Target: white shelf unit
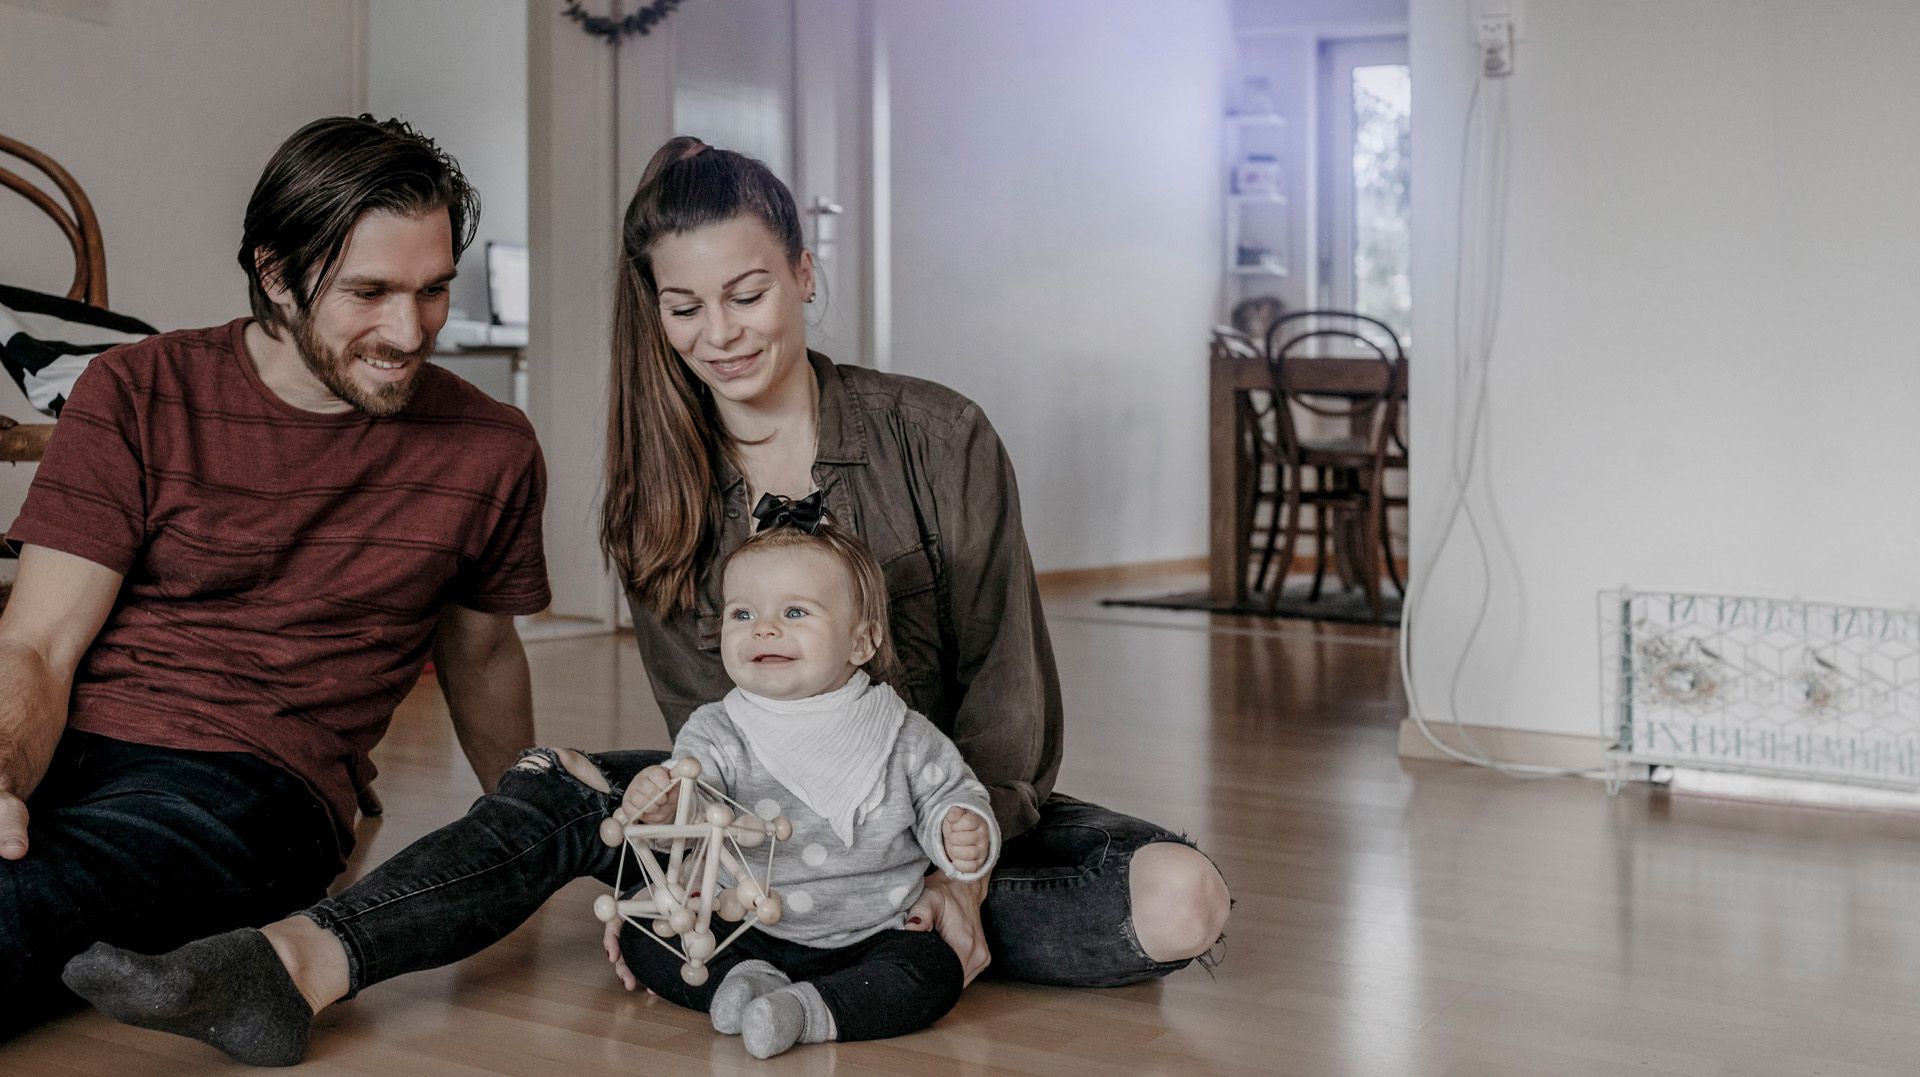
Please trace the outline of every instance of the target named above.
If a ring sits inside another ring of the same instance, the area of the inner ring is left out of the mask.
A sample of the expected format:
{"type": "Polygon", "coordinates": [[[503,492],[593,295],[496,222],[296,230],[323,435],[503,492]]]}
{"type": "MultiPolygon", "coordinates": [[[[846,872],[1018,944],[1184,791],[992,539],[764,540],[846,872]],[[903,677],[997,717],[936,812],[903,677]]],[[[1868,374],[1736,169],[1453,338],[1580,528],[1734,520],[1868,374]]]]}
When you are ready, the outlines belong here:
{"type": "Polygon", "coordinates": [[[1290,204],[1284,186],[1288,172],[1285,167],[1287,118],[1277,113],[1231,113],[1225,117],[1223,182],[1225,186],[1223,253],[1226,273],[1237,278],[1285,278],[1291,274],[1291,227],[1290,204]],[[1241,168],[1256,156],[1271,160],[1272,185],[1250,190],[1240,190],[1241,168]]]}

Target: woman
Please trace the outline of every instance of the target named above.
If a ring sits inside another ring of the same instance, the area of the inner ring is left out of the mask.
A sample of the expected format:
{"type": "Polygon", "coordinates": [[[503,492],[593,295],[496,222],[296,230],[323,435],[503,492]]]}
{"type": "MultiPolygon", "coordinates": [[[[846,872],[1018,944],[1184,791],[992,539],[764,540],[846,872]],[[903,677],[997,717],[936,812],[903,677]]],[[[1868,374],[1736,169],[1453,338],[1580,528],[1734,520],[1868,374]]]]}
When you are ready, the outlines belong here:
{"type": "MultiPolygon", "coordinates": [[[[1042,983],[1108,987],[1166,974],[1206,952],[1223,930],[1229,903],[1225,884],[1208,859],[1168,830],[1051,792],[1060,758],[1062,716],[1056,672],[1020,519],[1014,473],[996,434],[975,405],[940,385],[836,364],[806,348],[804,306],[815,298],[813,268],[790,191],[758,161],[678,137],[656,153],[627,212],[615,331],[602,546],[628,587],[640,647],[670,731],[731,688],[717,653],[720,599],[714,566],[749,535],[762,496],[799,500],[819,491],[828,514],[863,538],[884,565],[898,662],[891,682],[957,744],[988,791],[1005,843],[992,879],[966,883],[932,875],[908,922],[940,933],[960,957],[969,981],[992,961],[1002,975],[1042,983]]],[[[393,975],[457,961],[504,937],[567,881],[586,873],[611,879],[617,854],[599,841],[597,827],[628,780],[662,753],[534,750],[463,818],[420,840],[343,893],[260,931],[217,936],[155,959],[96,949],[69,966],[69,982],[112,1016],[203,1038],[246,1062],[298,1061],[312,1012],[393,975]]]]}

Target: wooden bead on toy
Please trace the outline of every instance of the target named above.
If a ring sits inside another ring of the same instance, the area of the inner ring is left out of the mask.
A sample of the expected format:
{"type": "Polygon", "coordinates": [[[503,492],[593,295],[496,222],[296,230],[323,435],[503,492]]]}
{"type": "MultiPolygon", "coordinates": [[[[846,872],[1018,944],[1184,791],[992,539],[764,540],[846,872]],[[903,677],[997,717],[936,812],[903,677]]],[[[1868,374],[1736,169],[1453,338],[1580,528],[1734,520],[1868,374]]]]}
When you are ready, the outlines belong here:
{"type": "Polygon", "coordinates": [[[598,832],[601,841],[609,847],[618,847],[624,839],[624,829],[618,820],[610,816],[600,823],[598,832]]]}
{"type": "Polygon", "coordinates": [[[784,816],[778,816],[772,822],[773,835],[777,840],[786,841],[790,839],[792,834],[792,823],[784,816]]]}
{"type": "Polygon", "coordinates": [[[666,919],[660,918],[653,921],[650,927],[656,935],[663,938],[669,937],[674,933],[670,924],[666,919]]]}
{"type": "Polygon", "coordinates": [[[728,889],[721,894],[715,905],[715,914],[723,920],[738,922],[744,917],[746,907],[738,889],[728,889]]]}
{"type": "Polygon", "coordinates": [[[695,913],[690,909],[683,906],[670,911],[667,920],[675,934],[684,934],[691,930],[695,921],[695,913]]]}
{"type": "Polygon", "coordinates": [[[735,818],[734,813],[730,807],[722,803],[713,803],[706,808],[705,818],[708,824],[720,827],[726,827],[733,823],[735,818]]]}
{"type": "Polygon", "coordinates": [[[698,760],[690,757],[686,757],[676,761],[671,772],[674,778],[693,779],[699,778],[702,772],[702,767],[698,760]]]}
{"type": "Polygon", "coordinates": [[[755,906],[756,913],[761,923],[769,925],[778,924],[783,914],[783,905],[778,895],[774,894],[767,894],[759,899],[755,906]]]}
{"type": "Polygon", "coordinates": [[[681,973],[682,978],[689,986],[698,987],[704,984],[707,980],[709,975],[708,970],[702,962],[690,962],[682,966],[681,973]]]}
{"type": "Polygon", "coordinates": [[[768,828],[766,821],[751,813],[738,815],[733,821],[732,837],[742,848],[754,848],[763,843],[768,828]]]}
{"type": "Polygon", "coordinates": [[[704,962],[712,956],[718,943],[712,932],[703,930],[686,934],[682,940],[684,952],[690,961],[704,962]]]}
{"type": "Polygon", "coordinates": [[[616,918],[618,914],[616,898],[611,894],[602,894],[595,899],[593,906],[595,916],[604,923],[610,922],[616,918]]]}

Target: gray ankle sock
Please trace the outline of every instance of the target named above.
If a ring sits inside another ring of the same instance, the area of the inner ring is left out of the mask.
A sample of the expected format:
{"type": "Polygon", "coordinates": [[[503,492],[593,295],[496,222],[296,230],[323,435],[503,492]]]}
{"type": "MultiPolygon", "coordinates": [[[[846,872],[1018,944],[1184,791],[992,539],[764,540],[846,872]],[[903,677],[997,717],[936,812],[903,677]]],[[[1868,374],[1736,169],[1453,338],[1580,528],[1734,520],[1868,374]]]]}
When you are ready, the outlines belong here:
{"type": "Polygon", "coordinates": [[[742,1038],[747,1051],[755,1057],[765,1059],[785,1051],[796,1043],[818,1043],[833,1040],[837,1034],[834,1019],[816,988],[811,983],[800,983],[778,989],[751,1002],[742,1014],[742,1038]]]}
{"type": "Polygon", "coordinates": [[[767,962],[756,959],[740,963],[731,970],[713,996],[709,1008],[713,1028],[718,1032],[730,1035],[740,1034],[743,1010],[754,1000],[791,983],[791,978],[767,962]]]}
{"type": "Polygon", "coordinates": [[[291,1066],[303,1060],[313,1013],[265,936],[255,929],[242,929],[194,941],[165,955],[142,956],[100,942],[67,963],[61,977],[67,986],[101,1012],[121,1022],[199,1039],[239,1061],[254,1066],[291,1066]]]}

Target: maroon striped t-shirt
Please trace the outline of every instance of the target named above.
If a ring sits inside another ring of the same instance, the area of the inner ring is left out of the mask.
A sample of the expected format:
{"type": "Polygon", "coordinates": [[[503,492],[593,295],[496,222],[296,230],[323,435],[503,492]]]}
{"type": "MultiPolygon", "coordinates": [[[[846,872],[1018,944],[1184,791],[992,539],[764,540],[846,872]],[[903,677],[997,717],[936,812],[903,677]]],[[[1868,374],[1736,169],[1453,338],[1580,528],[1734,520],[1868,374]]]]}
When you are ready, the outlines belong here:
{"type": "Polygon", "coordinates": [[[323,800],[337,825],[342,854],[351,848],[356,791],[375,774],[368,755],[421,671],[444,603],[501,615],[537,613],[550,602],[540,529],[545,483],[541,454],[527,418],[436,366],[423,366],[416,395],[403,413],[386,418],[306,412],[283,402],[262,383],[245,349],[243,318],[224,326],[165,334],[112,350],[91,361],[63,412],[8,541],[63,550],[125,574],[120,599],[76,672],[69,727],[133,742],[184,749],[249,752],[297,775],[323,800]]]}

